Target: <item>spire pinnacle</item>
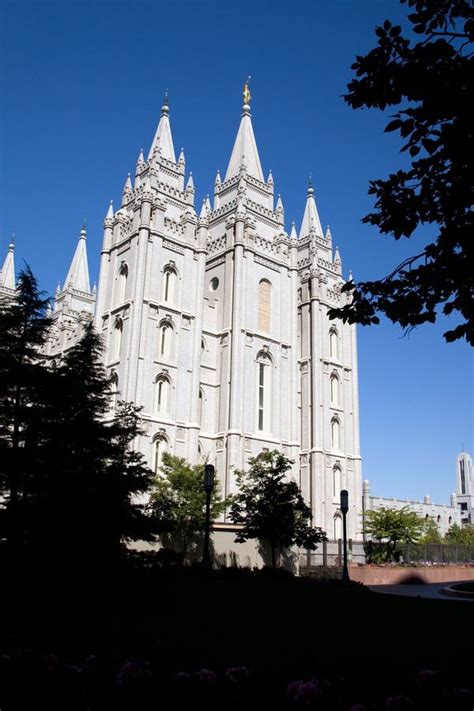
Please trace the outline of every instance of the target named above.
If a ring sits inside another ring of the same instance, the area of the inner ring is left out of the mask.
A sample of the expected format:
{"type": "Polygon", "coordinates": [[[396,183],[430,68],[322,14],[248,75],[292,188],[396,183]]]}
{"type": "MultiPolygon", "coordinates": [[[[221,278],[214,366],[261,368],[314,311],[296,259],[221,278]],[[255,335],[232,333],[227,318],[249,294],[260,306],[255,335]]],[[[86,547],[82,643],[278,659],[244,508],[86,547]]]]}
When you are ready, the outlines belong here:
{"type": "Polygon", "coordinates": [[[269,184],[273,185],[274,181],[273,180],[272,170],[270,169],[267,180],[267,184],[269,184]]]}
{"type": "Polygon", "coordinates": [[[14,290],[16,285],[15,284],[14,250],[15,244],[15,233],[13,232],[10,239],[9,248],[0,273],[0,286],[2,286],[14,290]]]}
{"type": "Polygon", "coordinates": [[[249,102],[251,99],[247,81],[244,85],[243,95],[244,99],[243,111],[239,128],[227,169],[224,180],[225,181],[238,175],[244,168],[248,174],[264,183],[264,179],[250,115],[250,107],[249,102]]]}
{"type": "Polygon", "coordinates": [[[181,148],[180,154],[179,156],[178,163],[183,164],[185,163],[185,159],[184,148],[181,148]]]}
{"type": "Polygon", "coordinates": [[[219,169],[218,168],[215,180],[215,184],[221,184],[221,177],[219,169]]]}
{"type": "Polygon", "coordinates": [[[161,152],[162,157],[174,163],[176,163],[174,148],[169,119],[168,90],[166,90],[161,111],[161,117],[148,155],[148,159],[152,158],[155,152],[161,152]]]}
{"type": "Polygon", "coordinates": [[[314,191],[311,174],[310,174],[308,183],[306,204],[303,218],[299,234],[300,238],[306,237],[311,233],[315,233],[322,238],[323,233],[314,197],[314,191]]]}
{"type": "Polygon", "coordinates": [[[292,222],[290,234],[290,238],[293,239],[297,239],[298,237],[295,223],[293,220],[292,222]]]}
{"type": "Polygon", "coordinates": [[[194,191],[194,183],[192,171],[190,171],[188,180],[186,186],[186,191],[194,191]]]}
{"type": "Polygon", "coordinates": [[[169,106],[168,89],[166,89],[164,94],[163,103],[163,104],[161,108],[162,116],[164,115],[168,115],[169,113],[169,106]]]}
{"type": "Polygon", "coordinates": [[[85,225],[83,225],[72,261],[64,284],[64,290],[68,287],[80,291],[90,293],[90,289],[89,274],[86,247],[86,234],[85,225]]]}
{"type": "Polygon", "coordinates": [[[113,206],[113,200],[110,200],[109,206],[107,212],[105,220],[106,219],[112,219],[114,215],[113,206]]]}

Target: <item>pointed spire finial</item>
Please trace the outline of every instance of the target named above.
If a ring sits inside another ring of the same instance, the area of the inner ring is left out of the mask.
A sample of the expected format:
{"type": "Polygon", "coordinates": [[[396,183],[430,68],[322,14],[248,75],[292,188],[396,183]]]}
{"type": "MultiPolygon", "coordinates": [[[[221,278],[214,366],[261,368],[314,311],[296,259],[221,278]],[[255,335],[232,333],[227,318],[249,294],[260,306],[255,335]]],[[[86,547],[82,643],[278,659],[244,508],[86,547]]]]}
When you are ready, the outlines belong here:
{"type": "Polygon", "coordinates": [[[215,184],[220,184],[222,182],[221,179],[220,172],[218,168],[215,180],[215,184]]]}
{"type": "Polygon", "coordinates": [[[87,235],[86,228],[86,223],[87,221],[85,217],[84,216],[82,226],[80,232],[80,239],[86,239],[86,233],[87,235]]]}
{"type": "Polygon", "coordinates": [[[293,239],[297,239],[298,237],[295,223],[296,222],[292,221],[290,234],[290,238],[293,239]]]}
{"type": "Polygon", "coordinates": [[[169,114],[169,106],[168,89],[166,89],[164,94],[163,103],[162,108],[161,106],[162,115],[169,114]]]}
{"type": "Polygon", "coordinates": [[[113,200],[110,200],[110,201],[107,213],[105,219],[112,219],[114,215],[113,206],[113,200]]]}
{"type": "Polygon", "coordinates": [[[185,158],[184,149],[182,146],[180,153],[178,161],[180,164],[184,164],[185,162],[185,158]]]}
{"type": "Polygon", "coordinates": [[[270,168],[267,180],[267,184],[272,184],[274,183],[273,178],[272,171],[270,168]]]}
{"type": "Polygon", "coordinates": [[[312,175],[313,174],[309,173],[308,183],[308,187],[307,192],[308,197],[314,195],[314,189],[312,179],[312,175]]]}
{"type": "Polygon", "coordinates": [[[250,109],[249,105],[252,98],[249,88],[249,83],[251,79],[251,76],[249,75],[243,86],[243,91],[242,93],[243,97],[244,111],[250,109]]]}
{"type": "Polygon", "coordinates": [[[15,243],[16,235],[14,231],[11,233],[11,237],[9,245],[9,251],[13,252],[15,247],[15,243]]]}
{"type": "Polygon", "coordinates": [[[194,183],[192,171],[190,171],[188,180],[186,186],[186,190],[189,191],[194,191],[194,183]]]}

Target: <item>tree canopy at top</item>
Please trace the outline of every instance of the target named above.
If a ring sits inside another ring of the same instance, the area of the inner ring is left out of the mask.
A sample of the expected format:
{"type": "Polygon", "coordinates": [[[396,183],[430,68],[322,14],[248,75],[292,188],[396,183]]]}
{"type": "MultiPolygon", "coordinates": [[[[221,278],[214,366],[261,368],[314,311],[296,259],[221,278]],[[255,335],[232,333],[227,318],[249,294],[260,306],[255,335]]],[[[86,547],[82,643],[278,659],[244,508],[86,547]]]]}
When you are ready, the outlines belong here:
{"type": "Polygon", "coordinates": [[[474,223],[472,212],[473,192],[474,119],[473,100],[474,66],[472,47],[474,36],[474,10],[469,0],[399,0],[413,10],[408,16],[413,32],[421,38],[415,42],[403,36],[401,27],[392,25],[389,20],[375,30],[379,44],[364,56],[358,56],[352,66],[357,76],[349,84],[345,100],[353,108],[377,108],[381,110],[394,106],[400,107],[385,128],[386,132],[397,131],[405,142],[401,150],[407,151],[412,160],[409,167],[390,174],[386,180],[371,180],[369,191],[376,198],[374,211],[363,218],[363,222],[377,226],[382,235],[392,235],[395,239],[410,238],[420,225],[432,225],[436,237],[420,252],[402,262],[387,276],[379,280],[345,284],[343,290],[352,294],[351,302],[340,308],[330,310],[330,316],[366,325],[379,322],[378,311],[407,330],[429,321],[435,322],[440,313],[459,316],[458,324],[443,334],[448,342],[464,338],[474,346],[474,252],[472,234],[474,223]]]}

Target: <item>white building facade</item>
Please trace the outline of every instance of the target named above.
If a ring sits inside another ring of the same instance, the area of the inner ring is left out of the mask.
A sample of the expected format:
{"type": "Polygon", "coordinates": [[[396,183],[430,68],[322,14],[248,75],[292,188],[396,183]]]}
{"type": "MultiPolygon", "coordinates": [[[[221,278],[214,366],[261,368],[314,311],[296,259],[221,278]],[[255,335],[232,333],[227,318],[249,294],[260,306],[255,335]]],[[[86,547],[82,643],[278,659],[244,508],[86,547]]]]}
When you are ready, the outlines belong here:
{"type": "Polygon", "coordinates": [[[58,287],[53,315],[55,323],[49,347],[51,357],[64,351],[80,337],[82,321],[92,318],[105,343],[105,364],[113,379],[117,397],[140,405],[144,433],[136,444],[157,473],[164,450],[195,463],[206,460],[215,464],[223,495],[235,492],[235,469],[245,469],[249,459],[264,450],[278,449],[295,461],[292,472],[313,512],[313,523],[323,528],[331,540],[341,539],[340,489],[349,490],[348,537],[361,541],[362,486],[359,435],[357,352],[355,326],[328,319],[328,308],[344,303],[342,265],[338,249],[333,250],[331,232],[322,230],[312,185],[308,187],[301,225],[286,230],[282,198],[275,200],[273,176],[264,177],[254,135],[249,103],[244,103],[240,124],[224,179],[217,173],[212,204],[208,197],[196,214],[193,175],[187,174],[183,151],[176,160],[166,99],[148,157],[140,153],[134,178],[127,177],[119,210],[110,205],[105,220],[97,294],[90,288],[84,228],[63,288],[58,287]]]}

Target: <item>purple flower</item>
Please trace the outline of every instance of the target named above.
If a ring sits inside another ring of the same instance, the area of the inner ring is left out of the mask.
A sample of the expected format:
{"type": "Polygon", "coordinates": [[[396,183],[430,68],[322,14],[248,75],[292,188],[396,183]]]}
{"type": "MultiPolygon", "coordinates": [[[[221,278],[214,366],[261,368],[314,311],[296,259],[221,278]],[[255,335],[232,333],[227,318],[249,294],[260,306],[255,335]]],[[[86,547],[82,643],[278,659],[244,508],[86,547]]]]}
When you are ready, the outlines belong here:
{"type": "Polygon", "coordinates": [[[206,684],[215,683],[217,680],[217,676],[213,670],[207,669],[203,669],[196,671],[195,678],[199,681],[206,684]]]}

